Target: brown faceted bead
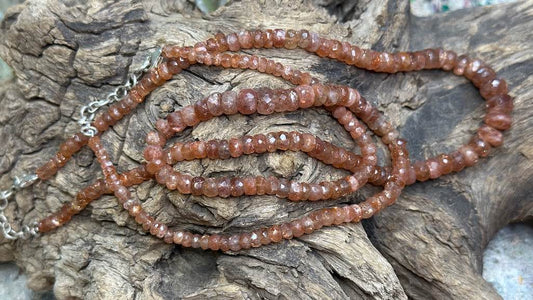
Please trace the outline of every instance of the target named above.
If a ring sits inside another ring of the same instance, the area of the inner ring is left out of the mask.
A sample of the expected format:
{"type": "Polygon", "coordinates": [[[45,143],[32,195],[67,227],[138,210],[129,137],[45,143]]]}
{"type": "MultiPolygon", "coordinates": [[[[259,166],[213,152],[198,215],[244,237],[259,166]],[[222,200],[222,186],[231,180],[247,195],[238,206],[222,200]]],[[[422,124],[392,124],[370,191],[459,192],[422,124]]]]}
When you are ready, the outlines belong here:
{"type": "Polygon", "coordinates": [[[240,48],[240,44],[238,38],[238,36],[234,33],[232,33],[226,36],[226,42],[230,51],[238,51],[240,48]]]}
{"type": "Polygon", "coordinates": [[[484,122],[488,125],[496,129],[501,130],[506,130],[510,128],[512,123],[512,119],[510,115],[501,111],[496,110],[492,110],[484,117],[484,122]]]}
{"type": "Polygon", "coordinates": [[[362,210],[361,206],[357,204],[355,204],[347,206],[349,212],[348,217],[351,221],[346,221],[349,222],[359,222],[362,218],[362,210]]]}
{"type": "Polygon", "coordinates": [[[208,109],[210,115],[216,116],[220,116],[224,113],[224,109],[221,102],[222,100],[222,95],[219,93],[215,93],[208,96],[206,100],[207,109],[208,109]]]}
{"type": "Polygon", "coordinates": [[[286,35],[285,30],[281,29],[275,29],[274,32],[273,37],[272,35],[273,46],[277,48],[284,47],[286,38],[286,35]]]}
{"type": "Polygon", "coordinates": [[[219,158],[219,141],[217,140],[211,140],[206,143],[206,153],[208,158],[210,159],[214,159],[219,158]]]}
{"type": "Polygon", "coordinates": [[[160,146],[159,146],[150,145],[146,147],[143,152],[143,157],[148,161],[152,161],[156,159],[161,159],[163,155],[163,152],[160,146]]]}
{"type": "Polygon", "coordinates": [[[184,232],[182,231],[177,231],[173,233],[173,242],[176,244],[182,244],[184,236],[184,232]]]}
{"type": "Polygon", "coordinates": [[[166,139],[163,135],[156,131],[152,131],[148,133],[146,137],[146,142],[148,145],[152,145],[161,147],[165,145],[166,141],[166,139]]]}
{"type": "Polygon", "coordinates": [[[263,32],[259,30],[256,30],[251,32],[251,35],[253,39],[252,43],[254,48],[263,48],[265,43],[264,39],[263,38],[264,33],[263,32]]]}
{"type": "Polygon", "coordinates": [[[506,113],[508,114],[512,112],[513,108],[513,98],[506,94],[502,95],[496,95],[492,97],[486,101],[486,106],[489,112],[493,111],[497,111],[502,113],[506,113]]]}
{"type": "Polygon", "coordinates": [[[97,116],[92,125],[100,132],[102,132],[108,129],[110,125],[104,120],[103,115],[104,114],[101,114],[97,116]]]}
{"type": "Polygon", "coordinates": [[[268,235],[268,229],[266,228],[262,228],[258,230],[258,232],[261,242],[262,245],[266,245],[271,243],[271,240],[268,235]]]}
{"type": "Polygon", "coordinates": [[[257,109],[257,105],[258,93],[251,89],[245,89],[240,91],[237,97],[237,107],[239,112],[246,115],[255,113],[257,109]]]}
{"type": "Polygon", "coordinates": [[[181,148],[181,152],[185,160],[193,160],[195,157],[193,151],[191,142],[186,144],[183,144],[181,148]]]}
{"type": "Polygon", "coordinates": [[[290,224],[286,223],[284,223],[280,226],[281,234],[283,239],[292,239],[293,235],[293,233],[290,224]]]}
{"type": "Polygon", "coordinates": [[[172,73],[169,68],[167,63],[165,61],[164,63],[160,63],[157,67],[157,71],[159,76],[161,77],[163,81],[166,81],[172,78],[172,73]]]}
{"type": "Polygon", "coordinates": [[[193,243],[193,234],[189,232],[183,232],[183,236],[181,244],[184,247],[191,247],[193,243]]]}
{"type": "Polygon", "coordinates": [[[168,115],[167,119],[171,128],[174,132],[180,132],[187,127],[182,117],[181,111],[176,111],[168,115]]]}
{"type": "Polygon", "coordinates": [[[465,145],[466,146],[462,146],[459,150],[463,156],[464,158],[465,166],[472,166],[478,162],[479,157],[478,155],[471,146],[465,145]]]}
{"type": "Polygon", "coordinates": [[[301,221],[302,227],[304,231],[304,233],[308,234],[312,233],[315,229],[314,228],[315,225],[312,219],[308,216],[304,217],[303,217],[301,221]]]}
{"type": "Polygon", "coordinates": [[[281,241],[282,237],[282,234],[280,226],[276,225],[275,225],[268,228],[268,236],[272,242],[277,242],[281,241]]]}
{"type": "Polygon", "coordinates": [[[153,222],[150,228],[150,233],[153,235],[158,237],[159,238],[163,238],[167,232],[167,226],[161,223],[157,222],[153,222]]]}
{"type": "Polygon", "coordinates": [[[46,180],[50,178],[57,172],[58,168],[54,162],[55,161],[50,160],[45,164],[37,169],[36,172],[37,176],[42,180],[46,180]]]}
{"type": "Polygon", "coordinates": [[[166,139],[172,136],[173,132],[171,127],[170,126],[168,121],[163,119],[160,119],[156,121],[156,128],[161,135],[166,139]]]}
{"type": "Polygon", "coordinates": [[[466,165],[465,159],[463,154],[459,151],[455,151],[451,153],[450,152],[450,156],[452,161],[453,167],[453,171],[458,172],[462,170],[466,165]]]}
{"type": "Polygon", "coordinates": [[[309,184],[309,193],[308,200],[312,201],[316,201],[322,199],[322,187],[318,184],[309,184]]]}
{"type": "Polygon", "coordinates": [[[453,51],[444,51],[440,53],[440,66],[441,64],[443,70],[448,71],[452,70],[454,68],[456,64],[457,54],[453,51]]]}
{"type": "Polygon", "coordinates": [[[242,178],[242,179],[244,194],[247,195],[255,195],[256,193],[256,185],[255,178],[251,177],[242,178]]]}
{"type": "Polygon", "coordinates": [[[235,158],[241,156],[243,153],[243,143],[241,139],[237,138],[231,138],[228,144],[230,155],[235,158]]]}
{"type": "Polygon", "coordinates": [[[231,157],[231,154],[229,149],[229,145],[228,141],[224,140],[222,140],[219,142],[218,149],[218,157],[221,159],[227,159],[231,157]]]}
{"type": "Polygon", "coordinates": [[[496,78],[496,74],[494,70],[488,66],[482,65],[472,74],[470,78],[469,78],[476,87],[479,88],[485,84],[486,83],[491,81],[496,78]]]}
{"type": "Polygon", "coordinates": [[[275,110],[275,103],[273,97],[273,92],[270,90],[265,90],[260,92],[259,94],[259,98],[257,102],[257,112],[260,114],[267,115],[272,114],[275,110]]]}
{"type": "Polygon", "coordinates": [[[313,230],[317,230],[323,227],[323,222],[322,217],[323,219],[322,210],[316,210],[309,214],[309,218],[313,221],[313,226],[314,224],[313,230]]]}
{"type": "Polygon", "coordinates": [[[200,248],[200,242],[201,236],[198,234],[193,234],[192,238],[191,247],[194,248],[200,248]]]}
{"type": "Polygon", "coordinates": [[[291,181],[289,188],[288,199],[292,201],[297,201],[302,199],[302,185],[299,183],[295,181],[291,181]]]}
{"type": "Polygon", "coordinates": [[[249,233],[241,233],[239,239],[239,245],[241,248],[242,249],[249,249],[251,246],[251,234],[249,233]]]}
{"type": "Polygon", "coordinates": [[[192,156],[197,159],[205,158],[207,155],[206,143],[202,141],[197,141],[190,143],[190,149],[192,153],[192,156]]]}
{"type": "Polygon", "coordinates": [[[52,229],[56,228],[61,225],[60,223],[55,216],[51,216],[51,217],[41,220],[38,224],[38,226],[39,232],[43,233],[51,231],[52,229]]]}
{"type": "Polygon", "coordinates": [[[300,109],[301,108],[308,108],[314,105],[314,92],[313,88],[307,85],[301,85],[297,87],[296,86],[295,90],[298,96],[300,109]]]}
{"type": "Polygon", "coordinates": [[[300,39],[300,35],[297,31],[289,29],[289,30],[286,31],[285,42],[285,43],[284,47],[287,49],[294,49],[298,47],[298,44],[300,39]]]}
{"type": "Polygon", "coordinates": [[[450,156],[446,154],[442,154],[437,157],[437,160],[440,166],[442,174],[445,175],[451,173],[453,170],[453,164],[452,160],[450,156]]]}
{"type": "Polygon", "coordinates": [[[495,78],[487,82],[482,86],[481,85],[480,92],[482,97],[487,100],[496,95],[500,95],[507,94],[508,90],[506,81],[502,79],[495,78]]]}
{"type": "Polygon", "coordinates": [[[258,134],[258,135],[253,136],[253,140],[252,140],[254,151],[255,149],[255,153],[259,153],[258,154],[266,152],[267,148],[267,145],[266,136],[262,134],[258,134]]]}
{"type": "Polygon", "coordinates": [[[229,241],[228,237],[224,236],[221,236],[219,245],[219,249],[224,252],[229,250],[230,249],[229,245],[229,241]]]}
{"type": "Polygon", "coordinates": [[[338,225],[339,225],[345,222],[346,216],[346,211],[342,208],[338,207],[334,207],[333,209],[332,207],[333,223],[333,224],[338,225]]]}
{"type": "Polygon", "coordinates": [[[494,147],[498,147],[502,145],[503,143],[503,134],[499,131],[487,125],[482,125],[478,130],[478,134],[481,139],[487,142],[492,146],[494,147]]]}
{"type": "Polygon", "coordinates": [[[214,251],[216,251],[220,249],[220,242],[221,238],[220,236],[215,234],[216,235],[213,235],[209,236],[208,241],[208,248],[214,251]]]}
{"type": "Polygon", "coordinates": [[[257,176],[256,178],[255,176],[256,191],[257,195],[262,195],[267,194],[268,188],[268,183],[266,178],[262,176],[257,176]]]}
{"type": "Polygon", "coordinates": [[[235,197],[242,196],[244,193],[244,183],[242,179],[240,178],[231,178],[231,195],[235,197]]]}
{"type": "Polygon", "coordinates": [[[214,40],[215,38],[217,45],[217,50],[221,52],[223,52],[228,50],[228,46],[225,34],[218,32],[220,33],[215,34],[214,40]]]}
{"type": "Polygon", "coordinates": [[[277,148],[281,150],[288,150],[290,145],[290,143],[288,133],[284,132],[279,132],[276,143],[277,148]]]}
{"type": "Polygon", "coordinates": [[[200,237],[199,242],[199,247],[203,249],[203,250],[207,250],[209,247],[209,236],[205,235],[204,235],[200,237]]]}
{"type": "Polygon", "coordinates": [[[160,159],[154,159],[153,161],[149,161],[146,166],[146,169],[150,174],[154,174],[161,169],[164,164],[164,162],[160,159]]]}
{"type": "Polygon", "coordinates": [[[464,74],[464,71],[469,61],[469,58],[465,55],[460,55],[456,60],[456,64],[453,70],[453,72],[454,74],[459,76],[464,74]]]}
{"type": "Polygon", "coordinates": [[[302,222],[299,220],[295,220],[290,223],[290,228],[294,237],[299,237],[303,235],[304,233],[304,228],[302,222]]]}
{"type": "Polygon", "coordinates": [[[322,222],[323,226],[330,226],[333,224],[334,224],[336,218],[335,214],[336,212],[334,208],[327,208],[319,211],[322,216],[322,222]]]}
{"type": "Polygon", "coordinates": [[[250,246],[255,248],[261,246],[261,238],[260,236],[261,232],[257,231],[253,231],[250,235],[250,246]]]}
{"type": "Polygon", "coordinates": [[[437,160],[438,159],[432,158],[431,158],[426,161],[426,164],[429,170],[430,176],[431,179],[435,179],[441,176],[442,174],[442,170],[441,166],[437,160]]]}
{"type": "Polygon", "coordinates": [[[485,157],[489,154],[491,147],[490,145],[478,136],[474,136],[470,141],[469,144],[480,157],[485,157]]]}
{"type": "Polygon", "coordinates": [[[418,181],[425,181],[429,179],[431,174],[430,175],[430,170],[424,161],[418,161],[413,164],[413,165],[416,175],[418,181]]]}
{"type": "Polygon", "coordinates": [[[278,133],[271,133],[273,132],[266,134],[266,141],[267,151],[269,152],[273,152],[277,150],[278,133]]]}
{"type": "Polygon", "coordinates": [[[302,145],[302,141],[300,133],[296,132],[289,132],[288,134],[289,146],[289,150],[294,151],[299,151],[302,145]]]}
{"type": "Polygon", "coordinates": [[[184,174],[182,174],[178,176],[177,184],[177,188],[180,193],[187,194],[191,194],[192,192],[192,178],[190,175],[184,174]]]}
{"type": "Polygon", "coordinates": [[[231,194],[231,183],[229,178],[220,178],[216,180],[217,186],[218,196],[221,197],[226,198],[230,196],[231,194]]]}
{"type": "Polygon", "coordinates": [[[290,181],[284,178],[280,178],[278,182],[279,182],[278,188],[276,192],[276,196],[282,198],[287,198],[289,194],[290,188],[290,181]]]}
{"type": "Polygon", "coordinates": [[[254,148],[253,137],[249,136],[244,136],[243,138],[242,136],[243,149],[243,153],[248,154],[254,153],[255,149],[254,148]]]}
{"type": "Polygon", "coordinates": [[[191,181],[191,194],[194,195],[202,195],[203,191],[203,186],[205,182],[205,179],[201,177],[193,177],[191,181]]]}
{"type": "Polygon", "coordinates": [[[316,145],[316,139],[313,135],[305,133],[304,133],[301,135],[302,139],[302,151],[305,152],[309,152],[314,150],[316,145]]]}
{"type": "Polygon", "coordinates": [[[238,34],[238,40],[241,48],[246,49],[252,48],[253,44],[253,40],[252,36],[249,31],[243,30],[241,30],[238,34]]]}
{"type": "Polygon", "coordinates": [[[363,219],[367,219],[373,216],[374,214],[374,210],[370,203],[366,202],[361,203],[360,205],[362,213],[362,217],[363,219]]]}
{"type": "Polygon", "coordinates": [[[386,199],[387,198],[380,193],[373,196],[372,196],[365,201],[365,203],[368,203],[372,208],[373,214],[375,214],[381,210],[385,205],[386,199]]]}
{"type": "Polygon", "coordinates": [[[177,74],[181,72],[183,70],[179,67],[179,63],[174,59],[172,59],[168,61],[167,64],[168,69],[171,74],[177,74]]]}
{"type": "Polygon", "coordinates": [[[203,190],[202,191],[205,196],[209,197],[213,197],[217,195],[218,193],[217,184],[215,179],[211,178],[207,178],[203,184],[202,187],[203,190]]]}
{"type": "Polygon", "coordinates": [[[188,126],[194,126],[198,124],[200,120],[198,118],[195,111],[194,106],[190,105],[186,106],[181,109],[181,115],[185,124],[188,126]]]}
{"type": "Polygon", "coordinates": [[[228,115],[232,115],[237,113],[238,111],[237,98],[237,93],[233,91],[228,91],[221,94],[220,104],[224,114],[228,115]]]}

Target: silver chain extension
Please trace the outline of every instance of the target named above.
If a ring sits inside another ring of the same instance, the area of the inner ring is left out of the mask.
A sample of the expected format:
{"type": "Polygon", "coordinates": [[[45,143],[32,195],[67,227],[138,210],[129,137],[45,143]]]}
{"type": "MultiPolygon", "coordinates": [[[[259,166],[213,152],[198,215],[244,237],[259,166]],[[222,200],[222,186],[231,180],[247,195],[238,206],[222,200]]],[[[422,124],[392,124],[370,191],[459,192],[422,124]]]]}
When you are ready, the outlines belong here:
{"type": "Polygon", "coordinates": [[[95,100],[80,108],[80,118],[77,123],[81,126],[81,131],[84,135],[92,137],[98,133],[97,129],[91,125],[95,117],[97,111],[104,106],[118,101],[125,97],[132,87],[135,86],[140,78],[144,73],[152,68],[157,66],[161,59],[160,55],[162,50],[161,47],[157,47],[145,60],[139,69],[134,70],[130,75],[126,83],[117,87],[114,91],[106,96],[106,98],[99,100],[95,100]]]}
{"type": "MultiPolygon", "coordinates": [[[[81,132],[85,135],[92,137],[98,133],[97,129],[91,125],[95,117],[97,111],[104,106],[118,101],[125,97],[132,87],[135,86],[142,75],[149,70],[157,66],[161,60],[161,48],[157,47],[145,60],[139,69],[134,70],[125,84],[119,86],[104,99],[92,101],[87,105],[83,106],[80,110],[80,118],[78,122],[81,127],[81,132]]],[[[39,235],[37,222],[34,222],[29,225],[23,225],[19,231],[14,230],[4,212],[8,205],[10,199],[16,192],[33,184],[38,180],[38,175],[32,174],[14,178],[13,183],[7,190],[0,190],[0,228],[5,238],[10,240],[25,239],[39,235]]]]}
{"type": "Polygon", "coordinates": [[[35,222],[29,225],[23,225],[19,231],[14,230],[8,220],[4,213],[4,212],[8,205],[9,198],[13,196],[18,190],[22,189],[31,185],[38,180],[37,175],[33,174],[14,178],[13,183],[7,190],[0,190],[0,229],[6,239],[14,240],[21,239],[27,239],[38,234],[37,222],[35,222]]]}

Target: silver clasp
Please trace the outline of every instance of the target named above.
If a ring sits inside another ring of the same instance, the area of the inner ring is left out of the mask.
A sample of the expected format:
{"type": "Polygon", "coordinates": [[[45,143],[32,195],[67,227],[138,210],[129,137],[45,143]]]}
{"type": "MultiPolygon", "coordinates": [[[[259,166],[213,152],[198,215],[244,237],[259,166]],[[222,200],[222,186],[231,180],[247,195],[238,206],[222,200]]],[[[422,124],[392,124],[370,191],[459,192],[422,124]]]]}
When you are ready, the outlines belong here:
{"type": "Polygon", "coordinates": [[[30,225],[22,225],[20,232],[13,229],[11,224],[5,215],[4,212],[8,205],[10,199],[16,192],[33,184],[38,180],[38,176],[35,174],[28,174],[21,176],[14,176],[13,183],[8,189],[0,191],[0,229],[6,239],[15,240],[20,238],[25,239],[29,238],[29,237],[38,235],[38,228],[35,222],[30,225]]]}
{"type": "Polygon", "coordinates": [[[162,49],[161,47],[157,47],[145,60],[139,69],[134,70],[130,75],[126,83],[117,87],[114,91],[107,95],[104,99],[92,101],[88,104],[80,108],[80,118],[77,123],[81,126],[81,131],[84,135],[92,137],[96,135],[99,131],[92,125],[97,111],[102,107],[118,101],[127,95],[133,86],[135,86],[142,75],[149,70],[156,67],[162,59],[161,55],[162,49]]]}

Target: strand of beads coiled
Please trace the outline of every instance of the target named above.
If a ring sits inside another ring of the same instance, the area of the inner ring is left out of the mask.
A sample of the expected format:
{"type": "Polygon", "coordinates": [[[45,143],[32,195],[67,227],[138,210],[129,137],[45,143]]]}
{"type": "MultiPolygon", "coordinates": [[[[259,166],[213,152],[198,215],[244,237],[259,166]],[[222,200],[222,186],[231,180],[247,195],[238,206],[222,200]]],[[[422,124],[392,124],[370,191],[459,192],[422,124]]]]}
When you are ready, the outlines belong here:
{"type": "Polygon", "coordinates": [[[64,142],[55,156],[36,172],[43,181],[50,178],[87,142],[101,163],[104,177],[81,191],[72,202],[64,205],[61,210],[39,222],[39,232],[47,232],[62,225],[91,202],[105,194],[113,193],[122,205],[145,230],[169,243],[175,243],[183,246],[225,251],[245,249],[307,234],[322,227],[357,221],[370,217],[396,200],[404,186],[461,170],[476,163],[480,157],[487,156],[491,148],[500,146],[503,142],[502,131],[511,127],[512,98],[507,93],[507,85],[492,69],[481,61],[440,49],[429,49],[415,52],[383,53],[324,38],[304,30],[275,30],[243,31],[226,35],[219,33],[213,38],[190,47],[167,46],[163,48],[164,60],[146,74],[124,99],[110,106],[107,111],[97,116],[93,124],[100,134],[91,138],[78,134],[64,142]],[[469,142],[455,151],[410,164],[404,141],[398,138],[399,134],[380,112],[354,89],[344,86],[321,84],[308,74],[260,56],[223,53],[248,48],[299,48],[364,69],[390,73],[439,68],[467,78],[478,88],[486,101],[487,112],[483,124],[469,142]],[[294,201],[313,201],[334,199],[354,192],[367,182],[385,187],[382,191],[358,204],[320,209],[293,221],[232,235],[205,235],[169,228],[144,211],[139,200],[133,197],[127,188],[153,178],[168,188],[185,194],[202,195],[209,197],[237,197],[243,195],[274,195],[294,201]],[[143,155],[147,163],[119,175],[102,145],[99,135],[135,109],[150,92],[192,64],[198,64],[228,68],[251,69],[281,77],[298,86],[291,89],[248,89],[216,93],[172,113],[155,123],[157,131],[149,133],[143,155]],[[242,114],[268,114],[304,109],[310,107],[325,107],[351,135],[361,151],[360,155],[333,145],[309,134],[296,132],[278,132],[220,140],[176,143],[163,150],[167,139],[188,127],[221,115],[242,114]],[[171,166],[184,160],[201,159],[222,159],[274,151],[301,151],[327,164],[350,171],[350,175],[331,182],[307,183],[272,177],[205,178],[178,172],[171,166]],[[391,166],[377,166],[376,147],[358,118],[388,146],[391,153],[391,166]]]}

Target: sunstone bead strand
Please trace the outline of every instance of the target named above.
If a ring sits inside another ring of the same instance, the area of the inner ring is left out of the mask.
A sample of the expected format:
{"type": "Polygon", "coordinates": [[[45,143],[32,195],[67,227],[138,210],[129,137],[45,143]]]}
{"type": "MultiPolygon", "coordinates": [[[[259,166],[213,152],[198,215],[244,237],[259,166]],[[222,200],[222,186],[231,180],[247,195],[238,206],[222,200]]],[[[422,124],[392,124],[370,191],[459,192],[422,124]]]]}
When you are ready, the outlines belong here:
{"type": "MultiPolygon", "coordinates": [[[[311,33],[305,30],[276,30],[244,30],[238,33],[226,35],[220,33],[205,42],[198,43],[193,47],[180,47],[168,46],[163,50],[163,55],[188,59],[190,63],[200,63],[252,69],[282,77],[295,84],[315,82],[308,74],[296,71],[267,59],[246,55],[219,53],[223,51],[256,48],[283,48],[290,49],[301,48],[320,56],[334,59],[372,71],[394,73],[400,71],[414,71],[424,69],[440,69],[450,71],[457,75],[463,75],[479,88],[481,94],[487,101],[487,114],[484,120],[485,124],[479,128],[478,132],[467,144],[448,154],[440,154],[425,161],[415,162],[410,169],[408,184],[429,179],[434,179],[454,171],[460,171],[466,166],[473,166],[479,158],[487,156],[491,148],[500,146],[503,142],[501,131],[509,128],[511,124],[512,99],[507,93],[507,85],[505,81],[496,77],[495,71],[480,60],[472,59],[465,55],[458,56],[455,52],[441,49],[429,49],[413,52],[383,53],[358,47],[347,43],[324,38],[315,33],[311,33]]],[[[381,183],[390,173],[387,168],[376,167],[372,182],[381,183]]],[[[362,119],[366,116],[363,111],[358,117],[362,119]]]]}
{"type": "MultiPolygon", "coordinates": [[[[74,201],[64,204],[58,212],[54,213],[38,222],[38,228],[40,233],[48,232],[56,228],[61,226],[72,218],[72,216],[80,212],[91,202],[99,198],[105,194],[111,194],[112,192],[103,179],[99,179],[94,183],[81,190],[75,197],[74,201]]],[[[126,172],[118,175],[122,185],[129,186],[139,184],[152,178],[150,174],[145,171],[145,164],[141,164],[141,165],[126,172]]]]}
{"type": "Polygon", "coordinates": [[[304,217],[282,224],[259,229],[251,232],[235,234],[230,236],[218,235],[200,235],[185,231],[174,231],[164,224],[157,221],[143,209],[139,201],[133,198],[127,188],[122,183],[109,157],[98,136],[90,138],[89,145],[94,152],[102,168],[107,186],[113,191],[119,202],[140,225],[151,234],[169,243],[175,243],[187,247],[226,251],[230,250],[235,251],[261,246],[310,233],[324,226],[358,221],[362,218],[369,218],[381,209],[393,203],[404,184],[401,174],[403,169],[408,165],[408,157],[404,141],[398,140],[389,145],[393,161],[392,178],[385,186],[384,191],[368,199],[360,204],[354,204],[341,207],[326,208],[317,210],[304,217]]]}
{"type": "Polygon", "coordinates": [[[317,159],[326,164],[349,171],[353,172],[360,166],[362,157],[359,155],[334,145],[310,134],[292,131],[288,132],[281,131],[279,132],[272,132],[265,134],[247,135],[224,140],[219,139],[206,141],[182,142],[177,142],[173,144],[167,149],[163,150],[158,147],[149,146],[144,149],[144,156],[147,161],[150,161],[157,157],[162,157],[166,164],[175,164],[179,162],[205,158],[214,159],[226,159],[239,157],[243,154],[259,154],[268,152],[271,153],[279,150],[300,151],[306,152],[309,156],[317,159]]]}
{"type": "MultiPolygon", "coordinates": [[[[349,44],[321,38],[316,34],[303,31],[266,30],[268,31],[242,31],[237,34],[224,35],[218,34],[204,44],[199,43],[192,47],[165,47],[164,54],[180,54],[165,62],[175,70],[188,67],[189,64],[198,62],[226,67],[254,69],[284,78],[295,84],[315,84],[319,82],[307,74],[264,58],[236,54],[218,53],[225,50],[235,51],[252,47],[259,48],[283,47],[287,49],[293,49],[299,47],[323,57],[328,57],[361,67],[381,72],[409,71],[423,69],[440,68],[447,71],[452,70],[457,75],[463,75],[472,81],[476,87],[480,88],[482,96],[486,99],[488,112],[484,120],[486,124],[480,127],[477,134],[468,144],[449,154],[442,154],[422,162],[416,162],[413,167],[395,168],[375,166],[370,175],[369,182],[379,185],[402,186],[405,178],[409,185],[417,180],[425,180],[462,169],[477,162],[478,158],[488,155],[490,148],[500,146],[503,141],[501,130],[506,130],[511,126],[512,98],[507,93],[506,81],[496,78],[493,70],[480,61],[471,59],[466,56],[458,56],[452,51],[446,51],[439,49],[430,49],[410,53],[404,52],[388,54],[358,48],[349,44]],[[397,184],[390,184],[385,181],[396,176],[397,184]]],[[[141,102],[150,91],[152,84],[161,83],[169,77],[164,65],[159,65],[157,69],[143,78],[149,78],[138,91],[134,88],[122,104],[112,107],[98,118],[94,124],[102,132],[132,110],[135,106],[130,106],[132,101],[141,102]]],[[[397,131],[388,131],[392,126],[379,117],[379,111],[367,103],[361,96],[358,105],[348,108],[367,124],[387,144],[403,144],[402,140],[397,140],[397,131]]],[[[51,177],[80,148],[87,143],[88,138],[76,136],[64,144],[56,156],[38,171],[39,178],[44,179],[51,177]]],[[[68,215],[74,211],[79,211],[80,206],[67,204],[60,211],[57,218],[50,217],[48,224],[58,224],[59,220],[69,219],[68,215]]],[[[169,136],[180,128],[168,126],[171,122],[160,120],[156,123],[157,129],[169,136]]],[[[255,109],[260,113],[271,110],[273,105],[264,105],[255,109]]],[[[103,192],[102,182],[97,182],[89,188],[103,192]]],[[[241,113],[248,114],[255,108],[245,105],[241,113]]],[[[187,121],[191,124],[191,109],[185,115],[187,121]]],[[[371,198],[376,208],[380,202],[379,198],[371,198]]],[[[218,107],[211,104],[199,108],[212,109],[218,107]]],[[[144,181],[152,176],[145,171],[144,181]]],[[[398,155],[402,157],[406,154],[400,150],[398,155]]],[[[366,205],[367,216],[370,206],[366,205]]],[[[410,166],[407,160],[404,165],[410,166]]],[[[227,105],[221,109],[228,109],[227,105]]],[[[94,191],[93,196],[99,193],[94,191]]]]}
{"type": "MultiPolygon", "coordinates": [[[[217,156],[224,158],[235,157],[245,154],[250,154],[256,151],[260,153],[277,148],[287,150],[292,145],[288,135],[284,134],[273,136],[260,135],[255,138],[244,137],[241,142],[234,140],[232,142],[212,143],[195,142],[191,147],[163,151],[162,147],[169,135],[165,129],[161,131],[148,133],[146,141],[148,145],[144,154],[148,162],[147,167],[148,172],[155,174],[158,182],[174,189],[178,188],[181,192],[212,197],[217,196],[227,197],[233,194],[240,194],[236,189],[243,185],[244,194],[253,195],[257,193],[257,183],[262,184],[267,179],[244,178],[220,180],[200,177],[194,177],[172,170],[168,163],[168,154],[189,159],[201,158],[209,156],[213,158],[217,156]],[[168,153],[163,157],[164,152],[168,153]]],[[[356,190],[365,183],[376,162],[376,148],[369,135],[365,134],[365,129],[350,112],[344,110],[334,114],[345,127],[360,147],[362,155],[360,168],[351,176],[326,184],[305,184],[284,179],[271,179],[267,190],[260,189],[263,194],[272,194],[295,201],[304,200],[322,200],[343,196],[356,190]]],[[[256,112],[256,108],[266,99],[280,105],[278,111],[291,110],[285,103],[277,99],[278,95],[289,94],[299,108],[306,108],[312,106],[319,97],[315,97],[313,86],[302,85],[292,90],[277,90],[263,89],[256,91],[249,89],[239,92],[232,105],[236,107],[231,111],[239,111],[256,112]],[[247,100],[238,100],[243,98],[247,100]]],[[[314,151],[316,155],[330,163],[339,155],[334,148],[325,149],[326,144],[309,134],[301,135],[293,133],[292,138],[300,141],[307,152],[314,151]]],[[[209,112],[199,113],[191,108],[197,105],[189,105],[177,111],[172,115],[183,115],[185,110],[189,116],[180,118],[193,120],[185,124],[190,126],[198,124],[200,119],[207,120],[215,116],[209,112]]],[[[335,100],[327,98],[324,105],[334,106],[339,105],[351,105],[355,100],[357,92],[353,90],[348,90],[345,97],[335,97],[335,100]]],[[[269,114],[278,107],[274,106],[272,110],[262,113],[269,114]]],[[[335,86],[330,87],[322,86],[318,88],[340,88],[335,86]]],[[[293,144],[293,148],[299,148],[298,144],[293,144]]],[[[186,127],[179,125],[180,131],[186,127]]],[[[205,99],[213,99],[212,95],[205,99]]],[[[219,94],[218,98],[224,97],[219,94]]]]}
{"type": "MultiPolygon", "coordinates": [[[[173,59],[161,63],[140,79],[137,85],[135,85],[123,99],[109,106],[107,111],[98,115],[95,119],[92,125],[98,130],[98,134],[100,135],[117,122],[136,108],[139,103],[143,102],[145,98],[149,93],[169,79],[175,74],[179,73],[184,69],[189,67],[189,63],[183,59],[173,59]]],[[[35,171],[40,180],[46,180],[52,177],[62,167],[66,164],[71,157],[87,144],[89,137],[81,133],[77,133],[69,138],[59,146],[59,150],[55,156],[35,171]]]]}

